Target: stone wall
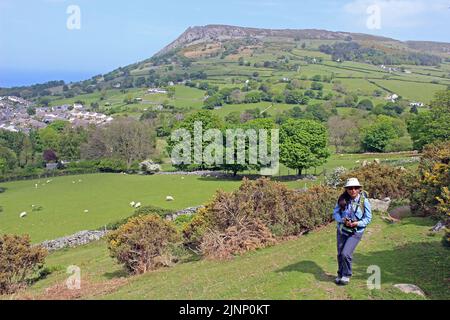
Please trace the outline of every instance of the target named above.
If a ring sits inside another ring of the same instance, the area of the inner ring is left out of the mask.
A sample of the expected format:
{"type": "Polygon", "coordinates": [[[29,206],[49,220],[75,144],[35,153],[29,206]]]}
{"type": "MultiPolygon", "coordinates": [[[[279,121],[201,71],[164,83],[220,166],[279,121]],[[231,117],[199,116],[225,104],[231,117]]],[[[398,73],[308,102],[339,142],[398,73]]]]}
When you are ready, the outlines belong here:
{"type": "Polygon", "coordinates": [[[68,236],[48,241],[44,241],[44,242],[40,244],[50,252],[60,250],[64,248],[71,247],[75,247],[87,244],[94,241],[97,241],[104,237],[108,232],[106,229],[102,231],[81,231],[73,235],[68,236]]]}
{"type": "MultiPolygon", "coordinates": [[[[76,247],[84,245],[101,239],[106,236],[109,230],[95,230],[93,231],[81,231],[75,234],[68,236],[42,242],[41,245],[45,248],[50,252],[59,250],[70,247],[76,247]]],[[[172,221],[178,217],[184,215],[191,215],[197,212],[197,210],[205,206],[198,206],[196,207],[190,207],[176,212],[172,214],[167,215],[165,219],[172,221]]]]}

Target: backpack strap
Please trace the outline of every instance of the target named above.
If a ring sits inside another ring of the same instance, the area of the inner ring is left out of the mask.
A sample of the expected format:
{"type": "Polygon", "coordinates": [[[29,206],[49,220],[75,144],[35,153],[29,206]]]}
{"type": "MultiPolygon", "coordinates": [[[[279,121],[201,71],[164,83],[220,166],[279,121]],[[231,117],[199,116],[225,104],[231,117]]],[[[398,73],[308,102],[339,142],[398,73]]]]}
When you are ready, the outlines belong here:
{"type": "Polygon", "coordinates": [[[364,216],[365,212],[365,201],[368,197],[368,193],[366,191],[362,191],[360,195],[359,205],[362,213],[363,215],[361,216],[364,216]]]}

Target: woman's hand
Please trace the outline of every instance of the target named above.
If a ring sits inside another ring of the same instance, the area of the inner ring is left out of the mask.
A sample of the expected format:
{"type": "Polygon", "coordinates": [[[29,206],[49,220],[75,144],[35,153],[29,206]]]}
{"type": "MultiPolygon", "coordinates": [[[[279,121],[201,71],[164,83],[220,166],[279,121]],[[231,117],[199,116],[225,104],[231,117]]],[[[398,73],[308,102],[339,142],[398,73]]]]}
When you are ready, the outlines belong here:
{"type": "Polygon", "coordinates": [[[351,222],[350,225],[351,228],[356,228],[358,226],[358,222],[351,222]]]}

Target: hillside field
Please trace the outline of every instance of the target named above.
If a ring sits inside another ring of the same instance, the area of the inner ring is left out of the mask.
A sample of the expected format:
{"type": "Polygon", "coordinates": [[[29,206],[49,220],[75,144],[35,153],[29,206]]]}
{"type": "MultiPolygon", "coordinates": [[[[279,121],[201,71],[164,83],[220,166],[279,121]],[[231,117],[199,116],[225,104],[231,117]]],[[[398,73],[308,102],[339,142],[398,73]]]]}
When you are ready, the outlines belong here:
{"type": "Polygon", "coordinates": [[[65,250],[49,255],[46,266],[55,271],[45,279],[40,281],[19,296],[33,299],[70,297],[70,291],[57,291],[49,296],[44,294],[45,288],[56,288],[62,285],[68,276],[65,271],[70,264],[81,267],[81,290],[75,297],[83,299],[191,299],[336,299],[340,300],[357,299],[424,299],[414,294],[405,294],[392,286],[396,283],[414,283],[424,290],[427,299],[449,299],[448,282],[450,275],[448,250],[440,242],[442,235],[429,236],[428,230],[433,225],[433,221],[423,218],[407,218],[396,224],[388,224],[376,214],[354,256],[354,278],[348,287],[338,287],[332,282],[336,271],[335,242],[336,233],[334,224],[287,242],[240,256],[230,261],[218,261],[198,260],[195,256],[189,255],[177,265],[168,269],[162,269],[142,275],[121,279],[125,274],[121,267],[109,256],[104,240],[78,248],[65,250]],[[366,283],[368,277],[367,268],[374,265],[379,266],[381,271],[381,290],[368,290],[366,283]]]}

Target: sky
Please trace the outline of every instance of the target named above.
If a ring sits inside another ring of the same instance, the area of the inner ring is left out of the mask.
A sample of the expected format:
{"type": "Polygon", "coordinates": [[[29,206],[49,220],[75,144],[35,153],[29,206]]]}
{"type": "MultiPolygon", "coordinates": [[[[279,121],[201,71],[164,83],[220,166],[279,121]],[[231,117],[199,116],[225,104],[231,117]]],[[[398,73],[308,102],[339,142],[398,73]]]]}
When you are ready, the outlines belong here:
{"type": "Polygon", "coordinates": [[[310,28],[373,34],[386,36],[401,40],[424,40],[450,42],[450,0],[284,0],[235,0],[219,1],[207,0],[173,1],[137,0],[119,1],[95,0],[0,0],[0,87],[7,87],[40,83],[52,80],[78,81],[111,71],[116,68],[147,59],[174,40],[190,26],[198,26],[210,24],[222,24],[252,27],[286,29],[303,29],[310,28]]]}

